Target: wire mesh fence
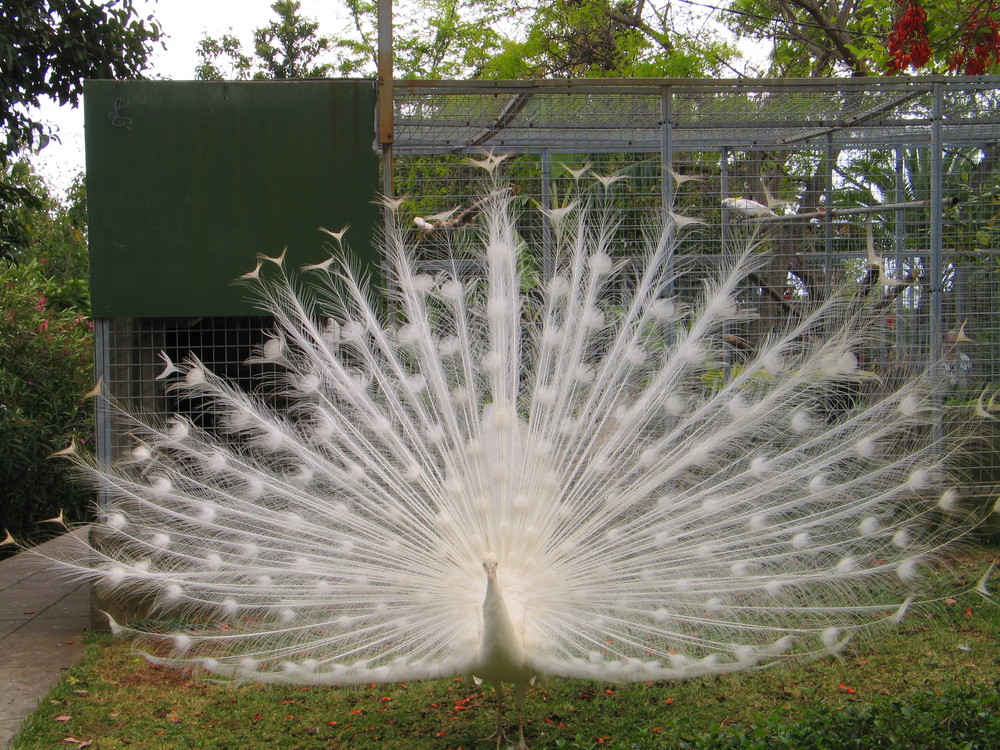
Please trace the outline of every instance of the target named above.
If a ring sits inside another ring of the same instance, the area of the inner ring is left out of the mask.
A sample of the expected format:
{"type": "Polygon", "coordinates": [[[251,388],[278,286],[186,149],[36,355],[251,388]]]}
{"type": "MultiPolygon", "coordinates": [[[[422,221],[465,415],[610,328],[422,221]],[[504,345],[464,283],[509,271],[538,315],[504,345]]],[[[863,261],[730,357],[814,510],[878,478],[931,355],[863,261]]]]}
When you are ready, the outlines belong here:
{"type": "MultiPolygon", "coordinates": [[[[637,253],[666,211],[695,222],[676,251],[689,272],[675,293],[693,295],[706,268],[752,243],[762,260],[742,291],[741,302],[756,311],[758,331],[733,332],[734,362],[745,342],[845,289],[868,300],[882,344],[862,354],[865,366],[885,378],[914,369],[943,354],[952,403],[968,405],[1000,385],[1000,247],[1000,80],[956,78],[810,82],[445,82],[400,84],[395,93],[395,137],[385,192],[407,197],[400,211],[426,223],[409,228],[419,253],[429,264],[450,254],[464,224],[473,222],[484,173],[469,160],[510,153],[502,172],[518,194],[520,230],[532,251],[531,268],[541,279],[554,272],[554,227],[545,212],[580,200],[613,208],[617,217],[616,252],[622,259],[637,253]]],[[[131,408],[167,413],[178,407],[159,381],[147,385],[162,365],[161,349],[177,360],[192,352],[209,366],[253,387],[243,364],[267,319],[117,320],[107,324],[104,375],[109,391],[131,408]]],[[[977,458],[982,488],[1000,474],[1000,459],[985,447],[977,458]]]]}

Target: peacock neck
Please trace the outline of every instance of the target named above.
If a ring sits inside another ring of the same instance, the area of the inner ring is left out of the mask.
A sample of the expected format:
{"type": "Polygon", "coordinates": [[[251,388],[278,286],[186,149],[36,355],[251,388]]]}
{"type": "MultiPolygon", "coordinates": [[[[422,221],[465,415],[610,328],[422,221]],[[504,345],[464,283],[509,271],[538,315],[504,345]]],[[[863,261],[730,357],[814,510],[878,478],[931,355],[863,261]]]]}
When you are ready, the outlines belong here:
{"type": "Polygon", "coordinates": [[[483,634],[480,657],[481,663],[488,663],[522,664],[524,660],[524,651],[522,641],[511,617],[499,585],[495,572],[488,574],[486,592],[483,603],[483,634]]]}

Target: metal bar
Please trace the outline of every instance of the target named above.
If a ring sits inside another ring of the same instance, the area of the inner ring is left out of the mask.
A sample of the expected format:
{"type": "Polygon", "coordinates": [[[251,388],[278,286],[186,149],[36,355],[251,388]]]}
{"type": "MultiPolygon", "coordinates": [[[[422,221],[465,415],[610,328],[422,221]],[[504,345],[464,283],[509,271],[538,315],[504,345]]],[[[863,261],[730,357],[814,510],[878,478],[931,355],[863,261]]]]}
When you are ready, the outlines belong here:
{"type": "MultiPolygon", "coordinates": [[[[920,200],[869,206],[855,207],[797,214],[778,215],[761,217],[756,219],[747,219],[751,221],[765,223],[784,222],[838,217],[843,216],[877,214],[892,211],[927,208],[931,205],[931,200],[920,200]]],[[[958,202],[958,198],[948,198],[941,202],[942,208],[954,205],[958,202]]]]}
{"type": "MultiPolygon", "coordinates": [[[[720,198],[729,198],[729,148],[723,148],[720,152],[720,198]]],[[[729,228],[730,210],[723,202],[722,206],[721,241],[722,257],[728,256],[730,249],[729,228]]],[[[732,354],[728,346],[723,349],[723,379],[728,382],[730,375],[732,354]]]]}
{"type": "MultiPolygon", "coordinates": [[[[868,90],[872,87],[871,78],[848,78],[826,79],[803,78],[773,79],[718,79],[714,80],[683,78],[607,78],[595,79],[578,78],[574,79],[556,79],[452,81],[411,79],[397,82],[396,86],[399,90],[424,92],[436,90],[451,93],[466,91],[513,92],[529,90],[564,93],[610,91],[618,93],[647,92],[667,86],[686,92],[707,93],[741,91],[769,92],[774,91],[829,91],[839,93],[854,90],[868,90]]],[[[1000,76],[936,76],[896,77],[891,81],[880,79],[877,87],[883,91],[931,91],[936,84],[955,90],[994,89],[1000,84],[1000,76]]]]}
{"type": "MultiPolygon", "coordinates": [[[[542,265],[542,272],[543,280],[547,281],[555,275],[554,237],[551,223],[548,213],[542,212],[542,244],[543,248],[542,265]]],[[[553,208],[551,200],[552,191],[551,180],[551,156],[548,150],[543,150],[541,156],[542,178],[542,204],[545,209],[553,208]]]]}
{"type": "MultiPolygon", "coordinates": [[[[436,119],[398,118],[395,123],[400,127],[434,127],[482,131],[469,139],[475,146],[495,137],[498,132],[509,132],[575,129],[590,130],[626,131],[630,130],[656,132],[661,126],[660,121],[647,115],[641,119],[589,120],[572,118],[592,117],[601,110],[594,108],[572,113],[564,120],[544,120],[528,119],[515,122],[515,118],[531,98],[526,94],[514,98],[497,118],[487,119],[453,117],[436,119]]],[[[748,127],[759,131],[783,129],[813,128],[806,134],[790,138],[775,139],[774,144],[781,145],[809,140],[858,125],[841,124],[834,127],[816,128],[818,121],[805,119],[780,119],[768,120],[748,117],[744,119],[735,117],[731,119],[719,119],[691,121],[678,120],[674,125],[675,130],[683,133],[710,130],[744,132],[748,127]]],[[[871,123],[880,127],[911,127],[926,124],[926,117],[871,123]]],[[[853,142],[850,135],[844,142],[853,142]]]]}
{"type": "MultiPolygon", "coordinates": [[[[514,141],[500,140],[495,143],[497,148],[508,153],[529,154],[540,154],[544,148],[552,153],[578,154],[582,152],[601,153],[639,153],[658,154],[660,150],[660,140],[657,134],[642,142],[636,140],[622,141],[574,138],[571,127],[563,134],[556,133],[545,139],[514,141]]],[[[482,149],[468,148],[447,137],[439,141],[420,141],[409,139],[404,133],[394,144],[395,155],[482,154],[482,149]]],[[[770,140],[759,140],[750,144],[740,144],[731,139],[683,140],[674,129],[674,151],[718,151],[722,148],[736,148],[748,152],[773,150],[777,146],[770,140]]],[[[922,144],[912,138],[900,137],[879,141],[863,139],[849,142],[835,140],[834,145],[839,148],[866,149],[886,149],[898,146],[910,147],[922,144]]],[[[981,146],[981,141],[956,142],[948,141],[953,146],[965,145],[973,147],[981,146]]],[[[929,148],[929,138],[921,147],[929,148]]],[[[753,134],[743,132],[749,139],[753,134]]]]}
{"type": "MultiPolygon", "coordinates": [[[[112,432],[109,393],[100,393],[95,399],[95,430],[96,454],[98,466],[107,467],[112,464],[112,432]]],[[[110,389],[111,380],[110,345],[110,329],[111,320],[107,318],[98,318],[94,321],[94,351],[95,381],[101,386],[101,390],[110,389]]],[[[110,490],[102,485],[98,490],[97,497],[98,507],[103,510],[107,507],[112,496],[110,490]]]]}
{"type": "Polygon", "coordinates": [[[833,181],[834,165],[837,153],[833,144],[832,133],[827,133],[825,138],[824,161],[824,185],[826,212],[823,220],[824,232],[824,298],[829,299],[832,292],[832,276],[833,226],[832,222],[834,201],[833,197],[834,189],[833,181]]]}
{"type": "MultiPolygon", "coordinates": [[[[924,90],[906,94],[889,101],[879,107],[873,108],[857,114],[829,127],[819,129],[813,132],[809,132],[791,138],[779,140],[780,144],[790,144],[815,138],[822,135],[826,136],[836,131],[860,125],[869,122],[876,117],[883,114],[886,110],[900,106],[926,93],[924,90]]],[[[889,121],[906,121],[895,118],[889,121]]]]}
{"type": "MultiPolygon", "coordinates": [[[[905,228],[906,210],[903,206],[906,193],[906,188],[904,176],[905,160],[905,153],[903,147],[898,147],[894,149],[895,163],[894,187],[897,204],[901,206],[895,210],[894,250],[896,259],[895,270],[895,275],[899,274],[903,267],[906,250],[905,228]]],[[[902,351],[904,346],[912,347],[916,344],[912,339],[912,334],[902,330],[897,321],[894,331],[895,344],[897,351],[902,351]],[[905,337],[909,337],[910,341],[900,340],[905,337]]]]}
{"type": "MultiPolygon", "coordinates": [[[[942,125],[943,115],[943,88],[935,84],[932,102],[931,125],[931,149],[930,158],[931,166],[930,251],[930,292],[931,300],[930,323],[930,342],[927,360],[934,365],[931,376],[934,383],[938,385],[945,376],[943,369],[944,363],[940,359],[943,354],[943,225],[942,203],[944,194],[942,125]]],[[[938,409],[934,427],[935,438],[941,440],[944,434],[943,413],[938,409]]],[[[943,399],[939,389],[935,389],[933,400],[936,406],[941,406],[943,399]]]]}
{"type": "MultiPolygon", "coordinates": [[[[661,90],[661,142],[660,147],[662,212],[673,210],[674,194],[674,182],[671,172],[673,168],[673,143],[672,122],[673,114],[671,89],[665,85],[661,90]]],[[[676,292],[676,263],[675,256],[672,252],[668,257],[669,268],[667,274],[668,282],[663,292],[665,296],[670,297],[674,296],[676,292]]],[[[675,332],[668,326],[665,332],[665,344],[669,348],[674,345],[675,332]]]]}
{"type": "MultiPolygon", "coordinates": [[[[394,196],[394,144],[395,138],[393,84],[392,0],[378,0],[377,57],[378,78],[377,97],[377,116],[378,142],[381,147],[382,165],[382,193],[389,199],[394,196]]],[[[381,270],[384,287],[388,290],[395,287],[395,271],[387,254],[382,254],[380,261],[381,270]]],[[[383,209],[383,230],[388,237],[390,230],[389,222],[395,221],[388,210],[383,209]]]]}
{"type": "Polygon", "coordinates": [[[671,176],[672,164],[672,98],[670,88],[664,86],[661,90],[660,107],[660,115],[661,119],[660,130],[661,191],[664,211],[672,209],[673,205],[673,192],[674,182],[671,176]]]}
{"type": "Polygon", "coordinates": [[[943,268],[942,250],[943,246],[943,194],[944,196],[942,127],[943,111],[943,91],[941,85],[935,85],[932,108],[931,127],[932,138],[930,160],[931,165],[930,206],[930,239],[931,261],[930,266],[931,302],[930,341],[932,357],[939,356],[942,350],[943,336],[943,302],[942,298],[943,268]]]}
{"type": "Polygon", "coordinates": [[[531,94],[518,94],[507,103],[498,117],[494,120],[483,123],[481,132],[469,139],[468,147],[480,147],[500,133],[507,132],[525,127],[530,128],[541,127],[562,128],[566,125],[538,125],[530,122],[517,127],[512,127],[512,124],[531,98],[531,94]]]}
{"type": "Polygon", "coordinates": [[[381,145],[392,144],[394,140],[394,100],[392,18],[392,0],[378,0],[377,38],[378,110],[378,140],[381,145]]]}

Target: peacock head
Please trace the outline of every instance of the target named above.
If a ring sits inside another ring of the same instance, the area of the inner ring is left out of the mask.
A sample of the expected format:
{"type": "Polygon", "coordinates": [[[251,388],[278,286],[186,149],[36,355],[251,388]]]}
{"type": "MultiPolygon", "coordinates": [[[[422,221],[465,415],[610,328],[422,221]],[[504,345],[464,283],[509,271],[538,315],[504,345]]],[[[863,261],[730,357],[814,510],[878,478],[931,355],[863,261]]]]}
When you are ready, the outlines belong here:
{"type": "Polygon", "coordinates": [[[482,564],[488,580],[494,580],[495,576],[495,572],[499,564],[497,557],[492,553],[487,552],[485,555],[482,564]]]}

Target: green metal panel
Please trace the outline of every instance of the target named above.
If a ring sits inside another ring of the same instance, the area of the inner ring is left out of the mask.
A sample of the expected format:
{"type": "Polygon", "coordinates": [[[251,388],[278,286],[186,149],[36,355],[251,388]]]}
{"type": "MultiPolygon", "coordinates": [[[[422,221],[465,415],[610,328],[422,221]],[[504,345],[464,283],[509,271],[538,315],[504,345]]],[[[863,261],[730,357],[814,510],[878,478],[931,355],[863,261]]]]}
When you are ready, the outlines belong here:
{"type": "Polygon", "coordinates": [[[287,247],[290,268],[328,257],[319,225],[335,231],[350,222],[345,241],[372,273],[377,274],[379,259],[373,239],[377,224],[378,163],[374,147],[375,86],[371,81],[304,80],[235,82],[89,81],[84,87],[93,315],[97,317],[161,317],[243,315],[253,311],[245,289],[231,282],[254,266],[257,253],[275,256],[287,247]]]}

